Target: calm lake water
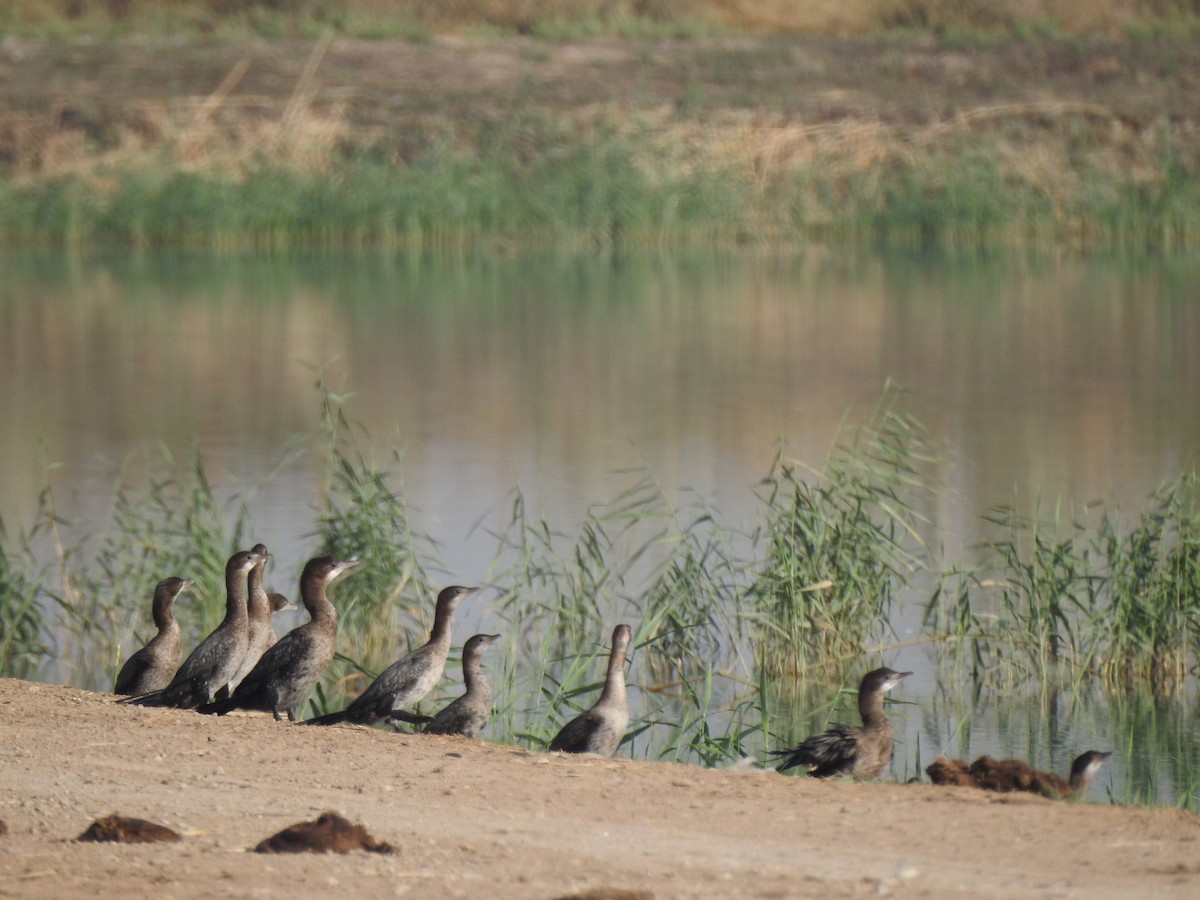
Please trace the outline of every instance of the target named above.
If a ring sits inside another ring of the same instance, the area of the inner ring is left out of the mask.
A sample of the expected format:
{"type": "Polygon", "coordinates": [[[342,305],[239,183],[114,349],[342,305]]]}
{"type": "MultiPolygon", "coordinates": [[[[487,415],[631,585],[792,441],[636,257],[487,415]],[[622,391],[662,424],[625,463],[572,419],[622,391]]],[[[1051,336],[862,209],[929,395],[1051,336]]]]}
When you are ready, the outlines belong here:
{"type": "MultiPolygon", "coordinates": [[[[159,441],[183,456],[195,445],[224,496],[254,489],[254,524],[275,553],[274,581],[290,584],[312,549],[321,460],[283,453],[289,439],[319,427],[318,369],[334,389],[353,394],[345,410],[378,447],[402,450],[399,472],[416,527],[441,541],[445,568],[460,583],[485,582],[497,545],[488,528],[504,526],[518,488],[533,516],[569,533],[593,505],[614,499],[638,473],[651,472],[667,490],[705,498],[731,527],[749,526],[760,510],[753,492],[784,440],[790,456],[819,468],[844,423],[865,420],[891,381],[907,391],[899,407],[920,419],[944,449],[936,476],[945,487],[927,514],[948,558],[965,558],[981,534],[979,515],[1000,503],[1113,501],[1136,512],[1155,487],[1193,467],[1200,436],[1200,259],[1063,258],[1052,255],[926,255],[814,250],[790,256],[489,257],[443,260],[382,254],[256,258],[247,256],[10,254],[0,259],[0,512],[10,529],[29,524],[49,460],[64,513],[83,532],[106,519],[118,474],[131,455],[159,441]]],[[[912,776],[938,753],[1018,755],[1064,771],[1074,753],[1092,747],[1118,751],[1091,793],[1174,802],[1200,777],[1194,689],[1180,700],[1026,693],[1010,698],[965,698],[938,681],[926,647],[889,655],[889,663],[918,673],[897,691],[897,777],[912,776]]],[[[112,674],[65,671],[48,659],[43,677],[102,689],[112,674]]],[[[458,637],[490,625],[484,608],[463,620],[458,637]]]]}

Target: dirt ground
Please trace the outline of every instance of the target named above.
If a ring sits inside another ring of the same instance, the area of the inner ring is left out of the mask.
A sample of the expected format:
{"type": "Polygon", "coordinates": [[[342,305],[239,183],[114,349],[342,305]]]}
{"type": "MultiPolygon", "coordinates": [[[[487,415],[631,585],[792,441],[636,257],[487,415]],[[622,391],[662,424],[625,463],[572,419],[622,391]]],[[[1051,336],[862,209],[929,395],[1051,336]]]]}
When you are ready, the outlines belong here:
{"type": "Polygon", "coordinates": [[[303,728],[251,714],[222,718],[120,705],[112,697],[71,688],[0,679],[0,817],[8,827],[0,839],[0,896],[281,897],[303,895],[538,898],[575,897],[763,897],[882,895],[902,896],[1193,897],[1200,895],[1200,816],[1175,810],[1126,808],[989,794],[964,788],[820,781],[753,770],[708,770],[695,766],[549,754],[452,738],[400,735],[357,727],[303,728]],[[249,852],[263,837],[326,810],[337,810],[398,850],[395,854],[266,856],[249,852]],[[74,842],[94,819],[114,812],[154,820],[184,834],[180,843],[137,845],[74,842]]]}
{"type": "MultiPolygon", "coordinates": [[[[1127,168],[1155,149],[1154,134],[1165,126],[1186,158],[1200,151],[1200,129],[1195,128],[1195,98],[1200,86],[1200,41],[1166,37],[1122,42],[1099,37],[1066,41],[1008,40],[957,46],[926,40],[755,37],[659,42],[604,39],[556,44],[523,38],[436,38],[423,42],[335,39],[330,42],[129,38],[121,42],[0,40],[0,171],[54,175],[73,170],[80,156],[120,161],[137,146],[173,145],[189,165],[199,165],[218,149],[251,141],[255,122],[277,128],[307,110],[329,139],[378,148],[400,161],[428,146],[486,144],[494,124],[637,116],[645,129],[658,129],[679,143],[751,144],[767,156],[757,164],[768,167],[812,144],[838,135],[861,155],[878,139],[913,145],[917,153],[963,132],[1011,142],[1020,156],[1035,165],[1039,145],[1049,157],[1109,148],[1094,164],[1127,168]],[[59,147],[65,134],[79,139],[59,147]]],[[[539,129],[528,129],[529,152],[538,153],[539,129]]]]}

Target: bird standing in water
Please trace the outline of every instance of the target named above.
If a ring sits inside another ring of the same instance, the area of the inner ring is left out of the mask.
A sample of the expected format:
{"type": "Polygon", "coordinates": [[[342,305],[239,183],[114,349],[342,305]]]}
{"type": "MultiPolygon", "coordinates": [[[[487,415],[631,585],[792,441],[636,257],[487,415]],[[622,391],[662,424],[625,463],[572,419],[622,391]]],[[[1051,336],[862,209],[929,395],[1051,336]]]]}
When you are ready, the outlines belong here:
{"type": "Polygon", "coordinates": [[[811,776],[822,777],[843,774],[862,779],[876,778],[891,764],[894,730],[883,709],[884,695],[912,672],[898,672],[885,667],[868,672],[860,683],[858,705],[863,724],[859,726],[836,724],[823,733],[811,737],[794,748],[773,752],[773,756],[784,759],[779,771],[802,765],[808,767],[811,776]]]}
{"type": "Polygon", "coordinates": [[[593,707],[568,722],[550,743],[548,750],[572,753],[592,753],[605,756],[613,756],[623,739],[629,720],[627,695],[624,674],[624,664],[632,636],[630,626],[622,624],[616,627],[613,634],[605,684],[599,699],[593,707]]]}
{"type": "Polygon", "coordinates": [[[173,604],[179,594],[188,588],[193,582],[177,577],[170,577],[159,582],[155,590],[152,605],[152,617],[157,630],[155,637],[125,661],[116,679],[113,693],[129,695],[138,695],[160,690],[168,685],[178,669],[182,653],[180,629],[173,616],[173,604]]]}
{"type": "Polygon", "coordinates": [[[423,699],[441,678],[450,649],[452,621],[455,609],[461,600],[479,588],[452,586],[442,590],[437,597],[433,628],[428,642],[391,664],[351,703],[343,710],[306,720],[304,725],[328,725],[344,722],[369,725],[385,722],[393,724],[401,720],[394,713],[423,699]]]}

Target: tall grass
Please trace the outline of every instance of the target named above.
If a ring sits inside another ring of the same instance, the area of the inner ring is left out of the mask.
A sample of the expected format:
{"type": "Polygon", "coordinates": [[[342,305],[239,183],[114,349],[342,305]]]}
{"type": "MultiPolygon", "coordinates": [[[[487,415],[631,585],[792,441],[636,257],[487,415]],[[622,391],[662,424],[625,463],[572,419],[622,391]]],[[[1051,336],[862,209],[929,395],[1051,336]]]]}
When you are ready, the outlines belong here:
{"type": "Polygon", "coordinates": [[[1078,246],[1188,247],[1200,240],[1200,192],[1187,133],[1164,123],[1138,139],[1136,167],[1112,168],[1097,128],[1079,151],[1048,148],[1038,166],[1029,165],[1005,120],[1073,119],[1097,114],[1074,104],[1032,104],[913,129],[852,120],[816,131],[793,125],[748,126],[659,120],[653,115],[522,113],[505,122],[473,121],[454,145],[437,129],[403,136],[412,145],[398,161],[394,146],[355,136],[346,122],[309,111],[287,126],[254,124],[211,136],[206,167],[194,164],[188,133],[180,123],[158,122],[163,147],[109,153],[103,161],[73,145],[53,151],[54,122],[45,122],[46,147],[25,149],[19,159],[62,161],[0,179],[0,244],[268,248],[375,245],[459,250],[479,246],[552,246],[569,249],[851,241],[940,246],[1050,241],[1078,246]]]}
{"type": "Polygon", "coordinates": [[[1144,684],[1165,692],[1184,689],[1200,658],[1200,481],[1188,474],[1156,491],[1130,526],[1117,507],[1100,506],[1072,519],[1059,507],[1053,516],[1028,515],[1008,506],[984,516],[999,532],[980,547],[978,569],[946,571],[926,610],[926,627],[958,636],[977,678],[1015,683],[1030,677],[1054,680],[1065,675],[1079,684],[1093,677],[1112,687],[1126,689],[1144,684]]]}
{"type": "Polygon", "coordinates": [[[803,477],[797,467],[778,461],[765,483],[767,512],[763,541],[766,559],[745,600],[759,636],[760,664],[773,673],[800,673],[811,667],[841,664],[862,654],[871,639],[887,628],[891,603],[910,575],[926,565],[921,558],[920,518],[914,493],[930,489],[922,468],[929,461],[926,436],[918,423],[884,406],[870,425],[854,431],[848,443],[835,449],[823,471],[803,477]]]}
{"type": "Polygon", "coordinates": [[[18,547],[11,547],[11,538],[0,518],[0,673],[26,679],[36,673],[41,659],[48,650],[43,632],[44,611],[39,603],[46,579],[46,566],[39,563],[26,535],[18,535],[18,547]]]}

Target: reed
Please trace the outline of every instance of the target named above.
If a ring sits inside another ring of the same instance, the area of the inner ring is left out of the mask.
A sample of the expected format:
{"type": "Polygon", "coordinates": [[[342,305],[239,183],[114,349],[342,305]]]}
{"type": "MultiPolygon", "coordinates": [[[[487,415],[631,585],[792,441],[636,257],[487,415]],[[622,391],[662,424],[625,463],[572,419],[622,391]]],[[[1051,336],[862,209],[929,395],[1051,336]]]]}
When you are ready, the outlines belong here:
{"type": "Polygon", "coordinates": [[[326,466],[326,484],[321,502],[317,531],[322,553],[341,559],[358,558],[362,564],[335,587],[341,652],[314,705],[317,713],[338,708],[348,694],[360,691],[391,661],[425,642],[432,624],[433,606],[437,591],[429,572],[435,568],[436,549],[429,537],[413,529],[402,491],[393,486],[393,465],[399,468],[400,456],[395,450],[387,464],[371,461],[363,445],[370,439],[344,417],[345,397],[331,391],[321,375],[316,386],[321,397],[323,450],[326,466]]]}
{"type": "Polygon", "coordinates": [[[871,640],[888,627],[889,611],[897,591],[916,572],[924,568],[916,494],[930,490],[922,469],[929,460],[925,431],[914,419],[895,413],[887,399],[869,425],[853,431],[848,442],[834,449],[823,470],[804,478],[801,469],[778,458],[765,483],[766,520],[760,541],[765,553],[757,578],[747,594],[748,618],[756,626],[760,664],[773,673],[803,674],[810,666],[830,667],[861,656],[871,640]]]}
{"type": "Polygon", "coordinates": [[[983,517],[1000,531],[980,547],[980,567],[945,571],[926,608],[925,628],[956,637],[960,666],[966,658],[975,678],[1014,684],[1029,678],[1052,679],[1064,674],[1078,684],[1096,677],[1112,688],[1129,689],[1142,684],[1164,692],[1183,691],[1200,652],[1200,611],[1195,604],[1200,523],[1195,475],[1184,476],[1156,491],[1130,527],[1117,507],[1101,503],[1074,519],[1058,506],[1052,516],[1024,515],[1013,507],[1001,507],[983,517]]]}
{"type": "Polygon", "coordinates": [[[60,167],[46,167],[54,150],[28,151],[45,171],[0,181],[0,243],[16,246],[103,245],[271,249],[373,245],[459,251],[482,246],[550,246],[572,250],[755,243],[785,245],[815,240],[933,246],[1020,245],[1046,240],[1074,246],[1164,248],[1190,246],[1200,239],[1200,181],[1183,161],[1189,153],[1188,136],[1164,123],[1139,145],[1136,174],[1106,166],[1101,146],[1031,163],[1004,129],[1007,120],[1053,117],[1067,121],[1105,114],[1075,106],[1040,104],[961,116],[916,130],[859,123],[811,128],[656,122],[652,117],[555,116],[530,112],[504,124],[473,122],[474,143],[449,147],[437,132],[407,137],[417,145],[407,163],[397,166],[387,148],[356,140],[345,122],[302,110],[284,136],[280,126],[209,138],[208,165],[197,167],[188,157],[197,152],[179,124],[155,125],[176,138],[157,153],[114,151],[103,165],[70,146],[60,167]]]}
{"type": "Polygon", "coordinates": [[[49,649],[43,629],[43,611],[38,598],[43,593],[46,576],[45,566],[39,564],[35,553],[31,547],[28,534],[19,534],[14,537],[8,533],[2,518],[0,518],[0,672],[14,677],[29,678],[37,672],[40,662],[49,649]]]}

